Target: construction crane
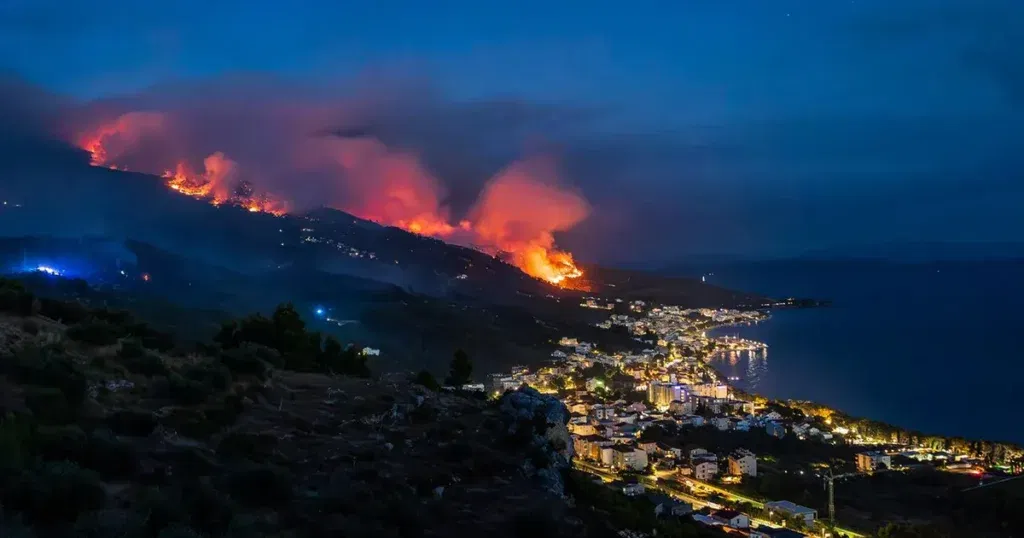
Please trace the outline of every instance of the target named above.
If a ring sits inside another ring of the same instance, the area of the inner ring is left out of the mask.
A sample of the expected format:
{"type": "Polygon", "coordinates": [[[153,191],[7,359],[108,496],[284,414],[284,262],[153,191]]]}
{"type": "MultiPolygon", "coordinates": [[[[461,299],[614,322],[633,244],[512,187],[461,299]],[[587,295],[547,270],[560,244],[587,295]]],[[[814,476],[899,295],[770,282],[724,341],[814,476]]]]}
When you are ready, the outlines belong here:
{"type": "MultiPolygon", "coordinates": [[[[835,528],[834,514],[835,510],[834,499],[834,480],[855,476],[863,476],[864,473],[858,472],[849,472],[836,475],[829,467],[826,474],[821,475],[828,490],[828,499],[829,523],[831,527],[835,528]]],[[[868,474],[872,474],[886,472],[892,470],[881,468],[868,472],[868,474]]]]}
{"type": "Polygon", "coordinates": [[[834,514],[835,510],[834,499],[834,480],[858,475],[861,474],[856,472],[848,473],[843,473],[836,476],[830,467],[825,475],[823,472],[822,476],[828,491],[828,500],[829,522],[831,527],[835,527],[834,514]]]}

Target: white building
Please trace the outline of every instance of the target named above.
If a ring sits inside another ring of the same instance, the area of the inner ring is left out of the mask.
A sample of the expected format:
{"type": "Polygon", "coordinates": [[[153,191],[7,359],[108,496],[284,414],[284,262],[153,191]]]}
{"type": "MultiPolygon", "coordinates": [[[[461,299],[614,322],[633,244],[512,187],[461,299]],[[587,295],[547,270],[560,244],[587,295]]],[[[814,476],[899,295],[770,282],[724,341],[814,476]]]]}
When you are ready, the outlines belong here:
{"type": "Polygon", "coordinates": [[[871,472],[881,468],[888,469],[891,467],[891,456],[881,452],[874,451],[870,452],[857,453],[857,470],[863,472],[871,472]]]}
{"type": "Polygon", "coordinates": [[[770,512],[774,512],[782,514],[788,517],[792,517],[797,516],[802,518],[806,525],[810,526],[814,524],[817,514],[816,510],[804,506],[798,505],[790,501],[782,500],[784,501],[774,501],[765,503],[764,508],[770,512]]]}
{"type": "Polygon", "coordinates": [[[638,471],[642,471],[647,467],[648,461],[646,452],[635,447],[623,445],[617,445],[612,448],[612,467],[616,469],[626,469],[638,471]]]}
{"type": "Polygon", "coordinates": [[[703,481],[709,480],[718,473],[718,465],[716,461],[706,460],[701,460],[692,464],[692,475],[695,479],[703,481]]]}
{"type": "Polygon", "coordinates": [[[652,382],[648,387],[648,399],[656,408],[664,410],[669,408],[672,401],[683,401],[687,399],[686,386],[676,383],[652,382]]]}
{"type": "Polygon", "coordinates": [[[729,455],[728,460],[729,474],[734,475],[738,475],[757,476],[757,463],[756,456],[751,451],[744,449],[738,449],[729,455]]]}

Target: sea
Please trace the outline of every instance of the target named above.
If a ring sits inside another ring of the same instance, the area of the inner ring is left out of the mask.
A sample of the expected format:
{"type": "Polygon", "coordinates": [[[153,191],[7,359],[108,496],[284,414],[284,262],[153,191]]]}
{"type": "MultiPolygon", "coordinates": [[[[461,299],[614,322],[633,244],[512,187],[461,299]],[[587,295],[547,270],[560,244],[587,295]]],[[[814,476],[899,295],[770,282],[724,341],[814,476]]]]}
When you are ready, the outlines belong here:
{"type": "Polygon", "coordinates": [[[771,319],[755,325],[717,328],[712,334],[737,336],[767,343],[767,350],[715,355],[714,365],[740,387],[773,398],[813,400],[855,415],[868,417],[927,433],[1024,443],[1024,422],[1022,418],[1024,387],[1024,260],[911,263],[855,260],[828,261],[746,262],[689,267],[683,272],[691,276],[704,276],[707,283],[780,297],[807,297],[833,301],[828,307],[773,311],[771,319]]]}

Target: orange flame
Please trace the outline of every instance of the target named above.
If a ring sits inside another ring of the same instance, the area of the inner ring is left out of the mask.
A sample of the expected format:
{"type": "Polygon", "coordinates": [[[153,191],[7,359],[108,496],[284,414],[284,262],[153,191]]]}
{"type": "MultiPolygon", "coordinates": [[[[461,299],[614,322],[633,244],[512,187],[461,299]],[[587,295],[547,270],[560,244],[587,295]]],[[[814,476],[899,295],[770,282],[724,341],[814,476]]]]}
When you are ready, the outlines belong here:
{"type": "MultiPolygon", "coordinates": [[[[287,204],[268,195],[237,195],[233,191],[238,182],[238,165],[221,152],[215,152],[203,160],[204,173],[198,174],[193,172],[185,161],[179,161],[173,171],[169,170],[162,172],[168,187],[177,192],[194,198],[208,200],[213,206],[229,203],[241,206],[253,212],[266,212],[279,216],[287,213],[287,204]]],[[[147,112],[132,112],[120,116],[112,122],[104,124],[79,136],[77,145],[90,153],[90,163],[94,166],[101,166],[116,170],[128,171],[127,167],[116,162],[120,154],[144,137],[159,134],[164,127],[164,118],[162,114],[147,112]]]]}
{"type": "MultiPolygon", "coordinates": [[[[361,217],[416,233],[470,246],[493,255],[507,253],[509,261],[530,276],[564,288],[585,289],[583,274],[570,253],[556,249],[553,233],[569,229],[587,216],[589,208],[580,195],[557,187],[557,176],[545,161],[532,161],[511,166],[489,182],[467,219],[453,224],[442,201],[445,195],[444,189],[412,153],[394,152],[375,139],[323,140],[319,155],[326,156],[344,171],[348,198],[356,200],[339,208],[361,217]]],[[[193,170],[184,159],[162,174],[168,187],[174,191],[218,206],[224,204],[236,205],[249,211],[283,215],[289,211],[288,203],[277,198],[240,188],[239,165],[220,151],[205,157],[202,172],[193,170]]],[[[77,145],[90,152],[92,165],[127,170],[118,159],[144,138],[162,133],[165,117],[158,113],[135,112],[126,114],[79,137],[77,145]]]]}

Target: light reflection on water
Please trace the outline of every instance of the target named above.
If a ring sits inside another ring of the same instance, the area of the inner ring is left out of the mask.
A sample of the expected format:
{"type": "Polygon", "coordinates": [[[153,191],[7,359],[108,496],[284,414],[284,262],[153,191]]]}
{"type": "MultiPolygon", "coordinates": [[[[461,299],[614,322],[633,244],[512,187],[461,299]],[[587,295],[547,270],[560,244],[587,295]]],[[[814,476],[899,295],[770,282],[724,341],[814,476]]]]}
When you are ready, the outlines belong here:
{"type": "Polygon", "coordinates": [[[711,360],[711,365],[728,378],[738,378],[738,380],[730,380],[729,383],[746,390],[756,390],[762,380],[767,378],[768,372],[768,348],[756,349],[758,350],[740,351],[723,351],[715,353],[711,360]]]}

